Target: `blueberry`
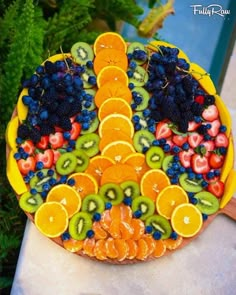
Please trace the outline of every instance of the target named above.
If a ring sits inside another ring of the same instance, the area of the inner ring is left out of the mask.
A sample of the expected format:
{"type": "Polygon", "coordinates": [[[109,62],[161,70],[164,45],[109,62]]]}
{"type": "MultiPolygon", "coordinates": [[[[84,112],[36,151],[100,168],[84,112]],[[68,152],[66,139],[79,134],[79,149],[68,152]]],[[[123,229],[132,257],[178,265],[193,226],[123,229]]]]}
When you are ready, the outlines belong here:
{"type": "Polygon", "coordinates": [[[162,138],[158,141],[160,141],[160,145],[162,145],[166,144],[166,139],[164,138],[162,138]]]}
{"type": "MultiPolygon", "coordinates": [[[[49,176],[53,176],[54,172],[54,170],[53,169],[49,169],[47,172],[48,177],[49,176]]],[[[65,175],[64,177],[66,177],[65,175]]]]}
{"type": "Polygon", "coordinates": [[[207,178],[209,179],[213,179],[215,176],[214,172],[212,171],[211,171],[207,173],[207,178]]]}
{"type": "Polygon", "coordinates": [[[46,198],[47,196],[47,191],[42,191],[41,194],[42,198],[46,198]]]}
{"type": "Polygon", "coordinates": [[[152,236],[154,236],[152,237],[156,240],[160,240],[162,235],[159,231],[155,231],[152,236]]]}
{"type": "Polygon", "coordinates": [[[149,225],[148,224],[145,228],[145,232],[148,234],[152,233],[153,229],[153,227],[149,225]]]}
{"type": "Polygon", "coordinates": [[[31,96],[25,95],[22,97],[22,101],[24,105],[25,104],[27,106],[29,106],[32,101],[33,100],[31,96]]]}
{"type": "Polygon", "coordinates": [[[132,78],[134,73],[132,71],[128,70],[127,72],[127,76],[130,78],[132,78]]]}
{"type": "Polygon", "coordinates": [[[177,184],[178,184],[178,178],[179,177],[175,176],[171,178],[171,184],[174,184],[172,185],[177,184]]]}
{"type": "Polygon", "coordinates": [[[186,169],[184,168],[186,167],[180,166],[179,171],[179,173],[182,173],[180,174],[185,173],[186,169]]]}
{"type": "Polygon", "coordinates": [[[86,66],[90,69],[94,68],[93,67],[93,61],[89,61],[91,60],[87,61],[86,66]]]}
{"type": "Polygon", "coordinates": [[[224,132],[222,133],[226,132],[227,128],[225,125],[221,125],[220,128],[220,132],[224,132]]]}
{"type": "Polygon", "coordinates": [[[196,178],[197,180],[201,180],[203,177],[203,175],[201,174],[196,174],[196,178]]]}
{"type": "Polygon", "coordinates": [[[49,191],[51,187],[49,183],[47,183],[47,182],[42,185],[43,190],[48,191],[49,191]]]}
{"type": "Polygon", "coordinates": [[[90,124],[86,122],[82,123],[82,129],[84,130],[88,130],[90,126],[90,124]]]}
{"type": "Polygon", "coordinates": [[[171,149],[170,145],[168,144],[164,144],[163,147],[164,152],[169,152],[171,149]]]}
{"type": "Polygon", "coordinates": [[[43,162],[39,161],[36,163],[36,169],[39,170],[43,169],[44,165],[43,162]]]}
{"type": "Polygon", "coordinates": [[[154,141],[153,139],[152,145],[155,146],[159,146],[160,145],[160,141],[156,139],[154,141]]]}
{"type": "MultiPolygon", "coordinates": [[[[154,125],[150,125],[152,126],[148,126],[148,131],[152,133],[154,133],[156,129],[154,125]]],[[[166,150],[166,152],[168,151],[170,150],[166,150]]]]}
{"type": "Polygon", "coordinates": [[[90,76],[88,79],[88,83],[91,85],[96,85],[97,81],[96,82],[96,77],[94,76],[90,76]]]}
{"type": "Polygon", "coordinates": [[[214,174],[215,176],[219,176],[221,174],[220,170],[214,170],[214,174]]]}
{"type": "Polygon", "coordinates": [[[21,159],[21,154],[18,152],[14,154],[14,158],[17,160],[21,159]]]}
{"type": "Polygon", "coordinates": [[[135,69],[137,67],[137,63],[135,61],[131,60],[129,64],[129,66],[131,69],[135,69]]]}
{"type": "Polygon", "coordinates": [[[173,169],[172,168],[168,168],[166,172],[168,176],[172,177],[172,175],[173,177],[175,173],[173,169]]]}
{"type": "Polygon", "coordinates": [[[112,204],[110,202],[106,202],[105,205],[105,209],[109,209],[108,210],[112,208],[112,204]]]}
{"type": "Polygon", "coordinates": [[[128,86],[130,90],[134,89],[135,86],[131,81],[128,86]]]}
{"type": "Polygon", "coordinates": [[[150,116],[151,112],[149,109],[145,109],[143,112],[143,116],[146,117],[150,116]]]}
{"type": "Polygon", "coordinates": [[[189,144],[187,142],[182,145],[182,149],[186,151],[189,149],[189,144]]]}
{"type": "Polygon", "coordinates": [[[36,195],[37,194],[37,190],[35,188],[31,188],[33,189],[30,189],[30,193],[33,195],[36,195]]]}
{"type": "Polygon", "coordinates": [[[54,178],[50,178],[49,180],[49,184],[51,187],[55,185],[57,182],[58,181],[54,178]]]}
{"type": "Polygon", "coordinates": [[[204,179],[201,183],[201,186],[205,188],[206,186],[207,188],[208,184],[204,179]]]}
{"type": "Polygon", "coordinates": [[[134,126],[136,131],[141,130],[142,129],[142,125],[138,123],[136,123],[135,126],[134,126]]]}
{"type": "Polygon", "coordinates": [[[95,212],[93,215],[93,220],[96,221],[100,221],[101,219],[101,214],[99,212],[95,212]]]}
{"type": "Polygon", "coordinates": [[[93,230],[88,230],[86,234],[87,237],[89,238],[93,238],[95,234],[93,230]]]}
{"type": "Polygon", "coordinates": [[[40,115],[40,119],[44,120],[48,119],[48,111],[47,110],[43,110],[41,111],[39,117],[40,115]]]}
{"type": "Polygon", "coordinates": [[[190,202],[195,205],[198,203],[198,199],[194,197],[192,197],[191,199],[190,197],[190,202]]]}
{"type": "Polygon", "coordinates": [[[70,132],[64,132],[63,135],[64,139],[69,140],[71,136],[70,132]]]}
{"type": "Polygon", "coordinates": [[[177,146],[174,146],[172,149],[173,152],[175,153],[179,153],[181,149],[177,146]]]}
{"type": "Polygon", "coordinates": [[[195,173],[191,172],[188,173],[188,177],[191,181],[192,180],[195,178],[195,173]]]}
{"type": "Polygon", "coordinates": [[[141,118],[137,115],[134,115],[132,119],[133,122],[135,123],[139,123],[140,119],[141,118]]]}
{"type": "Polygon", "coordinates": [[[130,197],[125,197],[123,201],[124,204],[128,206],[131,206],[132,202],[132,198],[130,197]]]}
{"type": "Polygon", "coordinates": [[[172,232],[170,236],[171,239],[176,240],[178,238],[178,234],[176,232],[172,232]]]}
{"type": "Polygon", "coordinates": [[[24,181],[25,183],[29,183],[30,182],[30,178],[27,174],[25,177],[24,175],[24,181]]]}
{"type": "Polygon", "coordinates": [[[140,218],[142,215],[142,211],[140,210],[138,210],[133,213],[134,218],[140,218]]]}
{"type": "Polygon", "coordinates": [[[71,178],[67,180],[67,184],[71,186],[75,185],[75,179],[73,178],[71,178]]]}
{"type": "Polygon", "coordinates": [[[203,222],[204,220],[205,222],[208,218],[208,215],[204,213],[202,213],[203,222]]]}
{"type": "Polygon", "coordinates": [[[65,241],[69,240],[70,238],[70,236],[68,232],[64,232],[61,237],[62,237],[62,240],[65,241]]]}

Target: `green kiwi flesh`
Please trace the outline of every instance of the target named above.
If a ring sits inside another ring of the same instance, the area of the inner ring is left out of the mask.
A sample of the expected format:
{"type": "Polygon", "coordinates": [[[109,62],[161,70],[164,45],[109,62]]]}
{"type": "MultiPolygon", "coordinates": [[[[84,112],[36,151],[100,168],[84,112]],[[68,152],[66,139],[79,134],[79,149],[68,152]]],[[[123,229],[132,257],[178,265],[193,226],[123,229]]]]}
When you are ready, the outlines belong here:
{"type": "Polygon", "coordinates": [[[147,130],[140,130],[136,132],[135,133],[133,139],[133,143],[136,150],[138,152],[142,153],[144,148],[150,149],[149,148],[151,147],[152,143],[155,139],[155,137],[152,133],[147,130]]]}
{"type": "Polygon", "coordinates": [[[85,99],[82,103],[82,110],[87,109],[85,110],[91,111],[95,109],[96,107],[95,102],[94,104],[94,97],[96,93],[97,92],[93,89],[87,89],[85,90],[85,94],[87,94],[91,95],[91,96],[93,99],[91,101],[91,105],[89,107],[85,107],[85,105],[84,105],[86,101],[85,99]]]}
{"type": "Polygon", "coordinates": [[[146,154],[146,161],[148,166],[153,169],[157,169],[161,168],[163,160],[165,156],[165,154],[162,148],[158,146],[153,146],[151,147],[150,147],[146,154]]]}
{"type": "Polygon", "coordinates": [[[123,191],[125,197],[131,197],[133,199],[136,197],[140,196],[140,187],[138,183],[134,181],[125,181],[121,183],[120,186],[123,191]]]}
{"type": "Polygon", "coordinates": [[[219,201],[212,193],[204,191],[203,191],[194,195],[194,198],[196,198],[198,202],[197,201],[196,207],[203,213],[209,215],[216,213],[219,209],[219,201]]]}
{"type": "MultiPolygon", "coordinates": [[[[141,97],[142,101],[141,103],[137,105],[136,110],[136,111],[140,111],[144,110],[148,107],[149,97],[149,93],[142,87],[136,86],[138,87],[133,87],[135,88],[131,91],[133,92],[131,93],[136,92],[139,97],[141,97]]],[[[132,99],[131,105],[134,101],[132,99]]]]}
{"type": "Polygon", "coordinates": [[[86,212],[92,215],[97,212],[98,213],[102,213],[105,209],[105,205],[104,201],[101,197],[100,195],[94,194],[89,194],[83,199],[82,204],[81,211],[86,212]]]}
{"type": "Polygon", "coordinates": [[[168,220],[164,217],[160,215],[154,214],[146,219],[145,224],[146,226],[150,226],[153,228],[153,232],[157,231],[161,233],[161,239],[168,239],[170,236],[172,232],[172,228],[168,220]]]}
{"type": "Polygon", "coordinates": [[[44,184],[48,183],[48,181],[52,178],[56,179],[56,174],[57,173],[53,172],[53,175],[48,175],[48,173],[49,169],[43,169],[40,171],[43,177],[39,177],[37,174],[37,173],[32,177],[29,184],[31,189],[33,189],[33,188],[37,190],[37,192],[43,192],[44,189],[43,188],[44,184]]]}
{"type": "Polygon", "coordinates": [[[174,157],[173,155],[170,155],[166,156],[163,160],[162,164],[162,168],[165,172],[166,171],[170,168],[171,168],[173,161],[174,157]]]}
{"type": "Polygon", "coordinates": [[[84,65],[88,62],[86,61],[90,61],[94,59],[94,54],[92,49],[90,45],[84,42],[78,42],[74,44],[73,45],[71,48],[71,54],[74,61],[79,64],[84,65]]]}
{"type": "Polygon", "coordinates": [[[76,156],[77,160],[77,166],[76,164],[75,172],[83,172],[85,171],[89,164],[89,158],[88,156],[84,151],[80,150],[75,150],[71,152],[76,156]]]}
{"type": "Polygon", "coordinates": [[[93,157],[94,156],[99,152],[99,144],[100,138],[96,133],[93,133],[89,134],[85,134],[80,136],[76,141],[76,149],[80,149],[84,151],[89,157],[93,157]]]}
{"type": "Polygon", "coordinates": [[[91,215],[85,212],[79,212],[72,216],[72,217],[69,222],[69,233],[72,238],[76,240],[84,240],[86,237],[88,229],[89,231],[92,227],[92,219],[91,215]]]}
{"type": "Polygon", "coordinates": [[[142,220],[146,220],[148,217],[153,215],[155,211],[155,206],[154,201],[149,198],[144,196],[140,196],[138,197],[137,197],[133,200],[132,205],[131,207],[133,212],[139,210],[142,212],[142,216],[139,218],[142,220]]]}
{"type": "Polygon", "coordinates": [[[140,66],[137,66],[133,72],[133,75],[130,79],[129,77],[129,82],[134,84],[136,86],[144,86],[148,80],[148,74],[144,68],[140,66]]]}
{"type": "Polygon", "coordinates": [[[88,68],[85,68],[85,71],[86,72],[82,73],[81,77],[83,82],[83,86],[86,90],[87,89],[94,87],[94,85],[90,84],[88,80],[89,80],[89,77],[95,77],[96,79],[96,76],[93,70],[88,68]]]}
{"type": "Polygon", "coordinates": [[[113,205],[117,205],[121,203],[122,202],[124,198],[124,194],[122,189],[118,184],[112,183],[107,183],[103,185],[102,185],[99,190],[99,195],[103,198],[105,202],[109,202],[113,205]]]}
{"type": "Polygon", "coordinates": [[[190,192],[196,193],[202,191],[201,180],[193,179],[189,179],[187,173],[182,173],[184,174],[180,175],[179,180],[180,184],[185,191],[190,192]]]}
{"type": "Polygon", "coordinates": [[[43,202],[43,200],[40,194],[38,193],[34,195],[29,192],[25,192],[20,198],[19,203],[20,208],[29,213],[33,213],[37,211],[37,210],[41,205],[43,202]]]}
{"type": "Polygon", "coordinates": [[[81,134],[89,134],[95,132],[97,129],[99,124],[99,120],[97,116],[91,121],[90,120],[89,128],[85,130],[82,129],[81,132],[81,134]]]}
{"type": "MultiPolygon", "coordinates": [[[[142,50],[146,52],[147,54],[147,51],[145,47],[142,43],[138,42],[134,42],[130,43],[127,49],[127,54],[131,53],[131,54],[136,50],[142,50]]],[[[144,64],[147,61],[145,60],[134,59],[137,64],[140,65],[144,64]]]]}
{"type": "Polygon", "coordinates": [[[77,158],[75,154],[71,152],[67,152],[63,154],[61,154],[56,163],[56,171],[61,175],[68,175],[75,171],[77,164],[77,158]]]}

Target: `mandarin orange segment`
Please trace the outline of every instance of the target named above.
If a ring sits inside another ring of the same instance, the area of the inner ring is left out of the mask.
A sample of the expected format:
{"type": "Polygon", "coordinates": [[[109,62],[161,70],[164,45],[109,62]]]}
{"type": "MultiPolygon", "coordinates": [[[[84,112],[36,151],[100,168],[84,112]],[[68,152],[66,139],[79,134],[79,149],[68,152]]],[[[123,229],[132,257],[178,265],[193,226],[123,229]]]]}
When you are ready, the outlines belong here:
{"type": "Polygon", "coordinates": [[[178,236],[177,239],[171,239],[171,238],[163,240],[163,241],[165,245],[168,250],[173,250],[177,248],[182,244],[183,238],[180,236],[178,236]]]}
{"type": "Polygon", "coordinates": [[[69,222],[67,210],[65,208],[61,203],[53,201],[54,202],[46,202],[41,205],[38,209],[35,214],[34,220],[36,226],[40,232],[48,237],[53,238],[58,237],[62,234],[64,233],[68,226],[68,220],[69,222]]]}
{"type": "Polygon", "coordinates": [[[137,259],[140,260],[145,260],[148,256],[149,250],[147,242],[142,238],[137,241],[138,249],[136,256],[137,259]]]}
{"type": "Polygon", "coordinates": [[[100,222],[93,222],[92,229],[94,232],[95,236],[94,236],[96,240],[99,239],[106,239],[107,237],[107,233],[103,228],[100,222]]]}
{"type": "Polygon", "coordinates": [[[106,136],[106,135],[111,133],[114,131],[118,131],[122,132],[126,134],[131,138],[133,137],[134,133],[134,127],[132,123],[126,116],[119,114],[111,114],[104,118],[100,123],[98,131],[100,137],[106,136]]]}
{"type": "Polygon", "coordinates": [[[118,81],[127,86],[128,86],[129,82],[128,76],[127,75],[125,71],[119,67],[111,65],[112,66],[107,66],[102,69],[98,74],[97,79],[97,84],[98,88],[99,88],[108,82],[114,81],[118,81]]]}
{"type": "Polygon", "coordinates": [[[74,187],[77,192],[78,192],[82,199],[86,196],[90,194],[96,194],[98,191],[98,186],[97,182],[93,176],[89,174],[80,172],[76,173],[74,173],[69,176],[68,179],[74,179],[75,181],[74,187]]]}
{"type": "Polygon", "coordinates": [[[130,224],[132,219],[132,213],[133,213],[131,208],[130,207],[123,204],[121,204],[119,205],[120,211],[121,221],[122,221],[126,222],[130,224]]]}
{"type": "Polygon", "coordinates": [[[118,254],[117,259],[118,261],[122,261],[125,260],[128,254],[129,249],[127,244],[125,240],[123,239],[116,239],[115,242],[115,246],[117,250],[118,254]]]}
{"type": "Polygon", "coordinates": [[[98,108],[102,105],[102,103],[108,99],[113,98],[121,98],[125,100],[129,105],[132,99],[132,94],[130,90],[127,86],[122,83],[118,81],[112,81],[107,83],[106,83],[98,89],[95,95],[94,100],[95,103],[98,108]]]}
{"type": "Polygon", "coordinates": [[[166,246],[163,241],[164,240],[156,240],[155,243],[155,248],[152,254],[153,257],[158,258],[164,255],[166,251],[166,246]]]}
{"type": "Polygon", "coordinates": [[[128,259],[132,259],[131,260],[135,258],[137,254],[138,248],[136,241],[132,240],[134,239],[129,239],[127,240],[126,241],[126,242],[128,246],[128,253],[126,258],[128,259]]]}
{"type": "Polygon", "coordinates": [[[98,260],[102,260],[102,261],[107,259],[106,250],[105,244],[105,240],[97,240],[94,249],[94,255],[98,260]]]}
{"type": "Polygon", "coordinates": [[[63,243],[64,248],[69,251],[73,253],[79,252],[83,247],[83,241],[81,240],[75,240],[71,238],[68,240],[64,240],[63,243]]]}
{"type": "Polygon", "coordinates": [[[112,258],[113,259],[118,257],[118,252],[115,246],[115,240],[111,237],[110,237],[106,240],[105,244],[106,254],[108,258],[112,258]]]}
{"type": "Polygon", "coordinates": [[[99,155],[92,158],[91,158],[88,166],[85,172],[87,174],[91,174],[100,186],[100,181],[104,171],[106,169],[116,163],[115,162],[115,161],[107,157],[99,155]]]}
{"type": "Polygon", "coordinates": [[[148,246],[148,256],[152,254],[154,251],[156,246],[154,238],[150,235],[145,234],[142,238],[144,239],[148,246]]]}
{"type": "Polygon", "coordinates": [[[116,164],[112,166],[107,168],[104,172],[101,178],[101,185],[105,184],[106,183],[114,183],[119,184],[125,181],[130,180],[137,181],[137,176],[133,167],[130,166],[125,164],[116,164]]]}
{"type": "Polygon", "coordinates": [[[134,240],[139,240],[144,234],[145,230],[145,226],[142,220],[138,219],[132,219],[131,222],[131,226],[133,227],[134,231],[132,238],[134,240]]]}
{"type": "Polygon", "coordinates": [[[121,220],[121,212],[120,205],[115,205],[111,207],[110,212],[110,216],[112,220],[122,221],[121,220]]]}
{"type": "Polygon", "coordinates": [[[101,155],[109,158],[118,163],[120,162],[129,155],[135,153],[135,149],[134,149],[133,145],[125,141],[115,141],[110,143],[102,150],[101,155]]]}
{"type": "Polygon", "coordinates": [[[128,59],[126,53],[116,49],[108,48],[110,49],[104,49],[99,52],[95,57],[94,62],[94,71],[96,75],[105,67],[108,66],[116,66],[121,68],[122,69],[126,72],[128,67],[128,59]]]}
{"type": "Polygon", "coordinates": [[[61,203],[66,209],[68,213],[69,218],[79,211],[81,207],[81,200],[80,196],[76,190],[70,186],[66,184],[61,184],[53,187],[48,193],[46,201],[48,202],[53,201],[61,203]]]}
{"type": "Polygon", "coordinates": [[[98,117],[100,121],[104,119],[107,116],[111,114],[120,114],[125,116],[131,120],[132,116],[132,110],[130,105],[125,99],[121,98],[110,98],[106,100],[105,100],[99,108],[98,113],[98,117]]]}
{"type": "Polygon", "coordinates": [[[137,176],[139,183],[142,177],[145,173],[146,172],[150,169],[146,162],[145,155],[140,153],[135,153],[128,155],[123,161],[123,163],[127,164],[133,167],[134,167],[135,171],[137,175],[137,176]]]}
{"type": "Polygon", "coordinates": [[[109,231],[110,226],[111,224],[112,218],[111,220],[110,210],[106,210],[102,213],[100,222],[103,229],[107,231],[109,231]]]}
{"type": "Polygon", "coordinates": [[[83,253],[91,257],[95,256],[94,255],[94,250],[95,244],[96,242],[94,238],[86,238],[83,242],[83,253]]]}
{"type": "Polygon", "coordinates": [[[120,221],[120,226],[121,238],[125,240],[130,239],[132,238],[134,231],[133,227],[128,223],[123,221],[121,223],[120,221]]]}
{"type": "Polygon", "coordinates": [[[122,36],[117,33],[113,32],[106,32],[104,33],[99,35],[95,40],[93,48],[95,55],[102,50],[109,48],[111,48],[119,50],[125,52],[127,51],[127,45],[125,41],[122,36]]]}
{"type": "Polygon", "coordinates": [[[107,133],[106,136],[105,136],[100,139],[99,146],[99,150],[102,151],[108,144],[113,142],[117,140],[125,141],[131,144],[132,144],[132,138],[128,135],[122,131],[118,130],[113,130],[113,132],[111,133],[107,133]]]}
{"type": "Polygon", "coordinates": [[[162,170],[158,169],[150,169],[150,170],[146,172],[143,176],[141,180],[140,186],[142,195],[146,196],[150,198],[154,201],[156,201],[156,199],[161,190],[170,185],[170,181],[167,175],[162,170]]]}
{"type": "Polygon", "coordinates": [[[186,192],[182,187],[175,185],[171,185],[169,186],[164,188],[158,195],[156,202],[156,208],[158,213],[168,219],[170,219],[173,211],[178,205],[189,202],[189,200],[188,196],[186,192]]]}
{"type": "Polygon", "coordinates": [[[109,229],[109,233],[114,239],[118,239],[121,238],[120,220],[113,219],[111,222],[109,229]]]}

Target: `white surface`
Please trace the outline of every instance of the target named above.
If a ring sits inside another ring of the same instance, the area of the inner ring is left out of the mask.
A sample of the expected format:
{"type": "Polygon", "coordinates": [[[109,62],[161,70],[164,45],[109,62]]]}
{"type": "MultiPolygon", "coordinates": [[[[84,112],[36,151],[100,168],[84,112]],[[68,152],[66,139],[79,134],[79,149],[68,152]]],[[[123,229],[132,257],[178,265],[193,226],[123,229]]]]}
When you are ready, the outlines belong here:
{"type": "MultiPolygon", "coordinates": [[[[195,240],[187,246],[166,257],[161,258],[151,262],[132,265],[109,265],[83,258],[64,250],[45,237],[40,234],[32,223],[27,223],[11,295],[101,295],[151,295],[155,294],[162,295],[236,295],[236,223],[225,216],[217,216],[207,229],[195,240]]],[[[235,49],[227,73],[224,86],[221,94],[223,99],[230,108],[233,120],[233,130],[236,131],[236,81],[235,49]]]]}

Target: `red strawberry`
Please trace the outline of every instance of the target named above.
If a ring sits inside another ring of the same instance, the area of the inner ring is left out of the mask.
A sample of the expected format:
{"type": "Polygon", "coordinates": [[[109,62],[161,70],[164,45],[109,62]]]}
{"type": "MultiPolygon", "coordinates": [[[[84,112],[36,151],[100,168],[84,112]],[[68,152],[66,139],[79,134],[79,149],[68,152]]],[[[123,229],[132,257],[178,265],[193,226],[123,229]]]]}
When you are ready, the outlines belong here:
{"type": "Polygon", "coordinates": [[[37,153],[35,157],[36,162],[43,162],[44,166],[44,168],[51,168],[53,164],[54,156],[53,151],[50,149],[48,149],[40,153],[37,153]]]}
{"type": "Polygon", "coordinates": [[[183,167],[187,168],[191,167],[191,158],[194,153],[193,149],[190,148],[188,151],[180,151],[178,155],[181,163],[183,167]]]}
{"type": "Polygon", "coordinates": [[[45,135],[46,136],[41,136],[41,138],[40,143],[39,141],[36,145],[37,148],[44,150],[48,148],[49,138],[49,136],[45,135]]]}
{"type": "Polygon", "coordinates": [[[196,98],[195,96],[195,100],[194,98],[195,102],[197,102],[200,104],[203,104],[204,102],[204,96],[200,95],[199,94],[196,98]]]}
{"type": "Polygon", "coordinates": [[[201,125],[201,123],[197,123],[194,121],[190,121],[188,124],[188,131],[191,131],[189,132],[194,131],[201,125]]]}
{"type": "Polygon", "coordinates": [[[171,136],[172,134],[172,132],[168,125],[168,123],[164,122],[159,122],[156,127],[156,139],[167,138],[171,136]]]}
{"type": "Polygon", "coordinates": [[[187,143],[187,139],[188,137],[186,136],[178,135],[174,135],[172,138],[173,143],[178,146],[181,147],[186,141],[187,143]]]}
{"type": "Polygon", "coordinates": [[[52,150],[53,152],[53,164],[57,164],[56,163],[61,154],[59,150],[52,150]]]}
{"type": "Polygon", "coordinates": [[[191,147],[194,148],[200,145],[203,139],[203,135],[201,135],[197,133],[193,133],[189,135],[188,138],[188,142],[191,147]]]}
{"type": "Polygon", "coordinates": [[[219,112],[216,106],[215,105],[211,105],[209,106],[203,111],[202,116],[204,119],[204,120],[212,122],[213,121],[217,119],[219,115],[219,112]]]}
{"type": "Polygon", "coordinates": [[[52,148],[55,149],[62,147],[65,142],[65,140],[62,133],[61,132],[57,132],[53,134],[50,134],[49,137],[49,142],[52,148]]]}
{"type": "Polygon", "coordinates": [[[202,144],[206,149],[206,151],[205,156],[208,157],[209,157],[212,151],[214,150],[215,146],[214,142],[211,140],[209,140],[202,143],[202,144]]]}
{"type": "Polygon", "coordinates": [[[220,121],[217,119],[211,122],[206,122],[202,124],[210,124],[211,126],[212,127],[208,130],[207,131],[210,136],[214,137],[219,133],[219,129],[221,125],[220,121]]]}
{"type": "Polygon", "coordinates": [[[217,181],[209,183],[207,187],[207,190],[218,198],[221,198],[223,196],[224,190],[224,183],[222,181],[218,180],[217,181]]]}
{"type": "Polygon", "coordinates": [[[216,136],[215,141],[216,148],[217,147],[228,147],[229,141],[226,135],[224,134],[226,133],[220,133],[216,136]]]}
{"type": "Polygon", "coordinates": [[[210,171],[210,167],[208,162],[208,158],[204,156],[198,155],[200,154],[196,154],[192,156],[191,161],[193,171],[196,173],[202,174],[207,173],[210,171]]]}
{"type": "Polygon", "coordinates": [[[72,125],[72,130],[70,132],[71,136],[71,140],[76,140],[78,137],[81,131],[81,126],[78,122],[74,122],[72,125]]]}
{"type": "Polygon", "coordinates": [[[35,169],[36,163],[34,157],[30,156],[26,159],[20,159],[17,163],[20,171],[23,175],[27,175],[29,172],[30,171],[34,171],[35,169]]]}
{"type": "Polygon", "coordinates": [[[35,149],[35,147],[33,141],[29,140],[27,140],[21,144],[21,146],[24,150],[24,151],[30,155],[32,155],[34,153],[35,149]]]}
{"type": "Polygon", "coordinates": [[[225,157],[222,155],[215,153],[211,153],[210,157],[209,158],[209,163],[211,167],[212,168],[217,169],[222,167],[224,162],[225,157]]]}

